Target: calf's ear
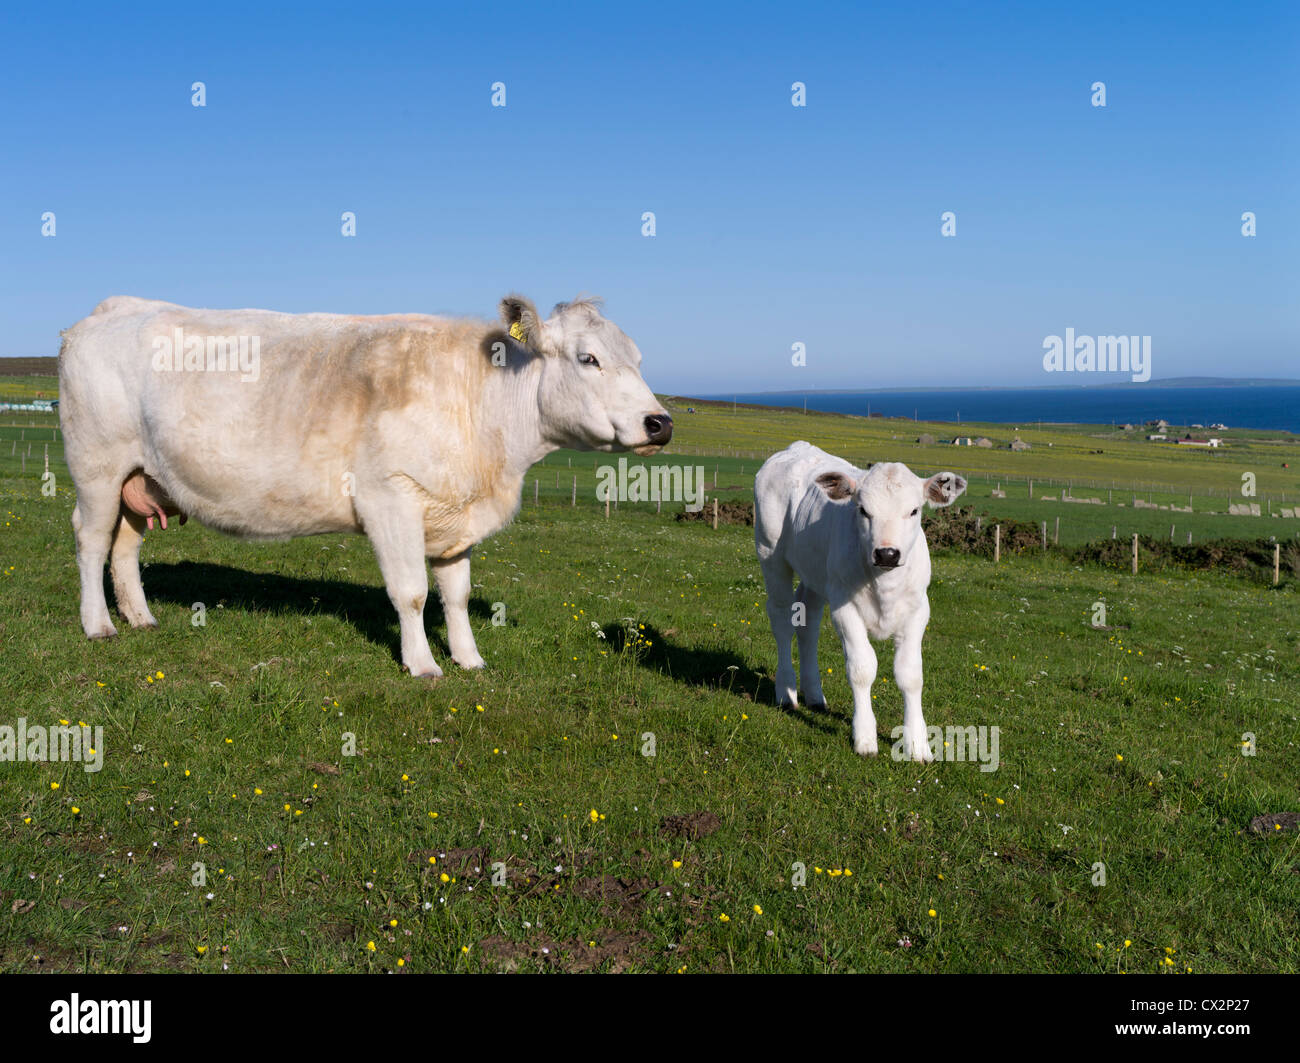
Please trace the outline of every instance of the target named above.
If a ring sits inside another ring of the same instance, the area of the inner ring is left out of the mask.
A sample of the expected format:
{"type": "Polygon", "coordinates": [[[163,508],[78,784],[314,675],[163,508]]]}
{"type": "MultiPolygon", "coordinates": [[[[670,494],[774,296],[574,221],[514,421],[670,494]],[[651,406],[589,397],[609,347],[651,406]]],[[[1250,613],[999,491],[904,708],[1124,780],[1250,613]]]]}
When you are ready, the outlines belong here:
{"type": "Polygon", "coordinates": [[[924,482],[924,494],[927,502],[933,507],[941,507],[949,505],[961,494],[967,489],[967,482],[962,476],[946,471],[935,474],[924,482]]]}
{"type": "Polygon", "coordinates": [[[841,501],[851,497],[856,490],[857,483],[842,473],[834,472],[827,472],[816,478],[816,484],[832,501],[841,501]]]}
{"type": "Polygon", "coordinates": [[[501,318],[507,328],[510,336],[520,343],[534,350],[541,350],[543,343],[543,324],[532,301],[520,295],[512,294],[502,298],[499,309],[501,318]]]}

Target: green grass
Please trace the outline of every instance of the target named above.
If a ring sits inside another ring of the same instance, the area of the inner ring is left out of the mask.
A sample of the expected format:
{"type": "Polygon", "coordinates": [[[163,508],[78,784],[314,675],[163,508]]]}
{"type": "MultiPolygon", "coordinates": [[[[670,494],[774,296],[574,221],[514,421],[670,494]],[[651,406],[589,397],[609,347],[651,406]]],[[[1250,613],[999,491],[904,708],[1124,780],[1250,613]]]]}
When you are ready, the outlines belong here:
{"type": "MultiPolygon", "coordinates": [[[[192,524],[146,537],[144,582],[160,628],[89,644],[79,629],[69,482],[52,449],[58,496],[41,497],[37,470],[0,466],[0,680],[7,694],[0,724],[82,722],[105,727],[103,771],[64,764],[0,764],[0,970],[427,971],[522,969],[679,971],[1156,971],[1295,971],[1300,968],[1300,851],[1294,831],[1252,835],[1253,816],[1296,810],[1300,629],[1294,580],[1274,589],[1225,572],[1128,574],[1070,565],[1057,554],[990,561],[956,554],[936,555],[925,696],[929,724],[1000,727],[1000,769],[983,774],[973,762],[917,766],[888,757],[888,732],[902,721],[886,643],[876,690],[883,756],[869,761],[852,753],[841,648],[826,621],[820,657],[830,709],[783,711],[771,703],[775,654],[749,528],[680,523],[649,505],[623,506],[607,521],[592,499],[591,456],[552,455],[515,524],[475,551],[472,621],[488,670],[469,674],[449,665],[437,606],[427,616],[444,680],[416,681],[399,671],[397,625],[366,540],[332,536],[273,545],[239,543],[192,524]],[[716,815],[716,829],[692,840],[664,829],[666,816],[716,815]],[[1257,755],[1242,755],[1243,733],[1256,735],[1257,755]],[[581,477],[578,508],[568,506],[573,474],[581,477]],[[793,889],[794,865],[807,866],[807,884],[793,889]],[[1090,626],[1100,600],[1109,631],[1090,626]]],[[[752,458],[719,457],[719,488],[752,480],[752,458]]],[[[696,446],[693,423],[682,418],[681,449],[696,446]]]]}

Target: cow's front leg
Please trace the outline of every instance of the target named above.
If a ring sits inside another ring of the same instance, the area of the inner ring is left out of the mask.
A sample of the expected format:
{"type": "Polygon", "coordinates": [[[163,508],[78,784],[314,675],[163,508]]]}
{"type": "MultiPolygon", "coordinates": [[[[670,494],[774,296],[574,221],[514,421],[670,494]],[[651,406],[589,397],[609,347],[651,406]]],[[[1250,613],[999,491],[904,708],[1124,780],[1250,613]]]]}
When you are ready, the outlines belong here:
{"type": "Polygon", "coordinates": [[[456,663],[463,668],[478,669],[485,667],[485,662],[477,650],[468,615],[468,604],[471,591],[470,550],[451,560],[434,559],[432,564],[443,607],[451,653],[456,663]]]}
{"type": "Polygon", "coordinates": [[[364,509],[358,498],[358,512],[372,544],[391,601],[399,617],[402,663],[412,676],[437,678],[443,674],[433,657],[424,628],[423,610],[428,594],[428,578],[425,563],[423,522],[419,510],[402,505],[398,499],[386,498],[364,509]]]}
{"type": "Polygon", "coordinates": [[[922,711],[921,697],[923,681],[922,653],[921,648],[925,625],[923,616],[919,625],[915,617],[902,634],[895,638],[894,672],[897,684],[902,693],[904,703],[903,748],[906,756],[915,761],[928,762],[934,761],[934,754],[929,744],[927,730],[922,711]]]}
{"type": "Polygon", "coordinates": [[[877,658],[870,641],[866,627],[856,606],[851,602],[832,609],[832,619],[843,645],[847,672],[854,698],[854,711],[852,728],[854,749],[858,754],[874,756],[878,753],[877,726],[871,702],[871,686],[877,674],[877,658]]]}

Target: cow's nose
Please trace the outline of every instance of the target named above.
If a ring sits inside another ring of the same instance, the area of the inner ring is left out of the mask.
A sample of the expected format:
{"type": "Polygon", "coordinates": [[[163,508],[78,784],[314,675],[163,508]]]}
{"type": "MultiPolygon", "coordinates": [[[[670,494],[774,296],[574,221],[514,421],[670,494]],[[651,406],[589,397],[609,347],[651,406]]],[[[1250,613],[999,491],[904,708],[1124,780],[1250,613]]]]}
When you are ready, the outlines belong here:
{"type": "Polygon", "coordinates": [[[673,427],[672,417],[665,413],[647,416],[644,421],[644,426],[646,430],[649,443],[656,445],[666,445],[672,437],[673,427]]]}
{"type": "Polygon", "coordinates": [[[873,559],[876,566],[883,568],[893,568],[898,566],[900,558],[900,552],[897,548],[887,547],[885,548],[878,548],[874,550],[873,559]]]}

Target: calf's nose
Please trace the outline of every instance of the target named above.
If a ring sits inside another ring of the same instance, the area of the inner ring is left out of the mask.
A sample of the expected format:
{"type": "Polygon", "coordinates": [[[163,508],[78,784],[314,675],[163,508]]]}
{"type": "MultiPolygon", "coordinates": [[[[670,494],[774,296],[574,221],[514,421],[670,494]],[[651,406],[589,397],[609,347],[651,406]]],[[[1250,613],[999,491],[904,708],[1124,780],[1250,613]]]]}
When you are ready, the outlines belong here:
{"type": "Polygon", "coordinates": [[[656,445],[665,445],[671,440],[673,429],[672,417],[664,413],[646,416],[644,423],[649,443],[656,445]]]}
{"type": "Polygon", "coordinates": [[[898,566],[900,559],[900,552],[897,548],[888,547],[874,549],[873,560],[876,566],[883,568],[893,568],[898,566]]]}

